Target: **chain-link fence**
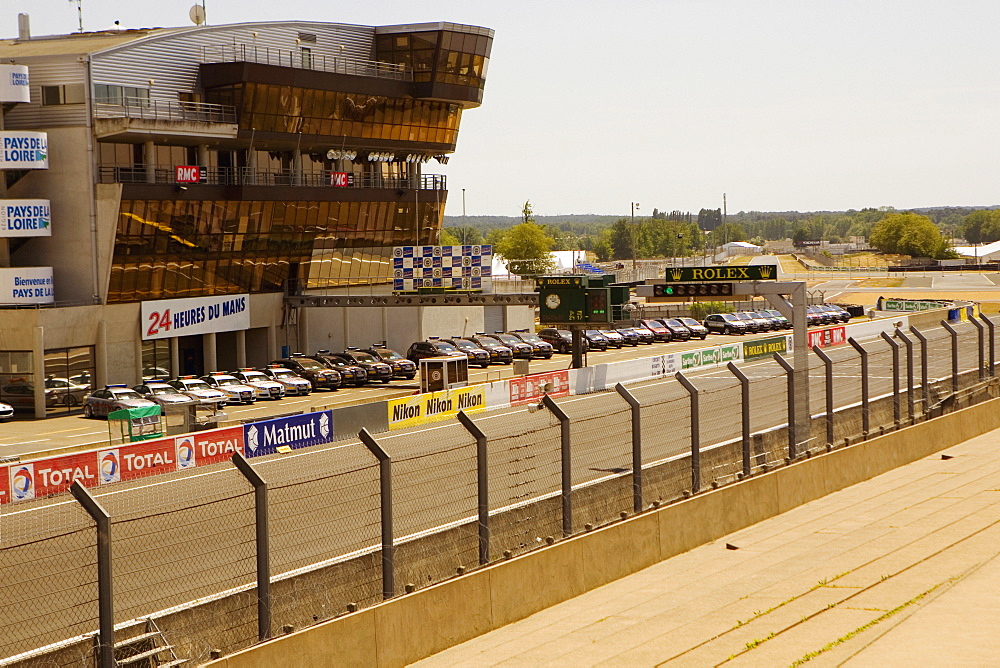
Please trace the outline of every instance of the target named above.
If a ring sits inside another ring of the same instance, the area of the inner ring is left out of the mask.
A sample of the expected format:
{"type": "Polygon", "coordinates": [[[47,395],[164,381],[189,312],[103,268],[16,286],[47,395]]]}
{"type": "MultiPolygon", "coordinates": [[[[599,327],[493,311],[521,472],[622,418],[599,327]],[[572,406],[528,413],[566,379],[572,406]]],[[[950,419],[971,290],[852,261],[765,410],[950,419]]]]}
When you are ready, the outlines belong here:
{"type": "Polygon", "coordinates": [[[794,415],[798,403],[789,400],[792,374],[785,359],[766,358],[559,400],[546,397],[537,405],[463,416],[461,420],[300,450],[88,490],[79,485],[73,495],[94,500],[108,514],[107,549],[100,549],[101,524],[68,495],[0,506],[0,616],[8,620],[0,637],[0,664],[52,665],[54,652],[63,651],[59,664],[94,661],[100,650],[95,632],[106,618],[117,626],[115,641],[121,643],[153,624],[179,656],[199,661],[252,644],[260,638],[327,619],[672,501],[909,423],[911,401],[916,421],[996,395],[995,361],[989,352],[990,334],[967,322],[821,350],[809,355],[809,416],[794,415]],[[805,419],[809,431],[788,430],[805,419]]]}

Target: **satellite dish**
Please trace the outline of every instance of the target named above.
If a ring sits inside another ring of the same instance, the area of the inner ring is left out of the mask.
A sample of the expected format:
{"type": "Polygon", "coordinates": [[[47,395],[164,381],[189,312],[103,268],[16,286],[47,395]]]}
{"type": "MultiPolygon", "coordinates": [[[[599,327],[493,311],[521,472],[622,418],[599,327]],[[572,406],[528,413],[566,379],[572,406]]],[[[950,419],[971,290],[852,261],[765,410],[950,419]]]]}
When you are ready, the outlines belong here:
{"type": "Polygon", "coordinates": [[[201,25],[205,23],[206,17],[206,13],[204,7],[196,4],[189,9],[189,19],[196,25],[201,25]]]}

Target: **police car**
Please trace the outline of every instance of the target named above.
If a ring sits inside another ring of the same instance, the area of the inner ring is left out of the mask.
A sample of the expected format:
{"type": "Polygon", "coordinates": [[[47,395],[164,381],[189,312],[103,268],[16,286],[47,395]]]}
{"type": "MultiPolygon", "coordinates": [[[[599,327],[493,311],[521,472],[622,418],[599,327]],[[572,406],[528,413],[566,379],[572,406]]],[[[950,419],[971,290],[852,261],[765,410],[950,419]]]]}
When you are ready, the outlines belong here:
{"type": "Polygon", "coordinates": [[[8,404],[0,402],[0,421],[6,421],[12,419],[14,416],[14,410],[12,406],[8,404]]]}
{"type": "Polygon", "coordinates": [[[214,372],[200,378],[209,386],[222,392],[227,395],[227,401],[247,404],[251,404],[255,402],[258,394],[254,388],[243,383],[233,376],[222,372],[214,372]]]}
{"type": "Polygon", "coordinates": [[[158,407],[158,404],[146,399],[125,384],[114,384],[95,391],[89,395],[84,404],[83,411],[86,418],[100,417],[107,417],[109,413],[117,410],[129,408],[158,407]]]}
{"type": "Polygon", "coordinates": [[[312,383],[290,369],[276,365],[270,365],[259,370],[260,372],[270,379],[281,384],[284,388],[286,395],[304,396],[309,394],[312,390],[312,383]]]}
{"type": "Polygon", "coordinates": [[[169,380],[167,384],[174,388],[179,392],[188,396],[198,401],[202,404],[216,404],[220,407],[225,405],[227,400],[227,395],[220,391],[209,386],[207,383],[195,376],[183,376],[173,380],[169,380]]]}
{"type": "Polygon", "coordinates": [[[257,393],[257,397],[263,399],[280,399],[284,397],[285,393],[285,387],[280,383],[270,378],[261,372],[251,368],[246,368],[238,370],[231,375],[243,383],[252,387],[257,393]]]}

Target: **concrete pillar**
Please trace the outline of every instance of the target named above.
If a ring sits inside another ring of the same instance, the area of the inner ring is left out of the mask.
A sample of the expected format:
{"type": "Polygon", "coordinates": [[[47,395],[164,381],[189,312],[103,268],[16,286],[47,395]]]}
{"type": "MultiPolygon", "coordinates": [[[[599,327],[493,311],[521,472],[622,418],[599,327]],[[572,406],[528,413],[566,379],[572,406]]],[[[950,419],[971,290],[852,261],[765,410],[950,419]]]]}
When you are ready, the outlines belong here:
{"type": "Polygon", "coordinates": [[[349,310],[345,307],[341,309],[343,325],[343,341],[345,350],[351,344],[351,337],[349,317],[349,310]]]}
{"type": "Polygon", "coordinates": [[[35,415],[36,418],[46,418],[46,408],[44,386],[45,371],[44,358],[44,328],[36,325],[33,329],[32,362],[34,395],[35,415]]]}
{"type": "Polygon", "coordinates": [[[246,345],[246,330],[235,332],[236,336],[236,359],[238,368],[243,368],[247,366],[246,345]]]}
{"type": "Polygon", "coordinates": [[[92,383],[92,388],[99,388],[108,384],[107,356],[107,334],[106,323],[103,319],[98,322],[97,337],[95,348],[95,377],[92,383]]]}
{"type": "Polygon", "coordinates": [[[156,183],[155,172],[156,168],[155,147],[154,141],[145,141],[143,145],[143,159],[145,168],[146,182],[149,183],[156,183]]]}
{"type": "Polygon", "coordinates": [[[202,335],[203,345],[203,355],[204,367],[203,371],[206,373],[211,373],[217,370],[216,337],[216,333],[207,333],[202,335]]]}
{"type": "Polygon", "coordinates": [[[277,328],[274,324],[267,327],[267,355],[269,360],[278,357],[280,351],[279,350],[277,336],[277,328]]]}
{"type": "Polygon", "coordinates": [[[196,150],[196,155],[197,163],[200,167],[205,168],[209,165],[209,156],[208,145],[204,144],[198,144],[196,150]]]}
{"type": "Polygon", "coordinates": [[[180,376],[179,345],[179,337],[172,337],[169,339],[170,353],[170,370],[171,378],[176,378],[180,376]]]}

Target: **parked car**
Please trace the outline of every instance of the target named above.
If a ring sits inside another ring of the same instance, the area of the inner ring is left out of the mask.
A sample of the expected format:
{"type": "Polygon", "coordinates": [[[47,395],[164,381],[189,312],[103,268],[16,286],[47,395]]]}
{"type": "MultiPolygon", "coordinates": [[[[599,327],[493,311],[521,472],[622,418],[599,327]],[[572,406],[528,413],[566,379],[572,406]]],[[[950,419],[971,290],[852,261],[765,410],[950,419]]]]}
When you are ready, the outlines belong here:
{"type": "Polygon", "coordinates": [[[285,388],[283,384],[272,379],[260,371],[250,368],[244,368],[232,373],[234,377],[243,383],[253,388],[257,393],[257,398],[277,400],[285,397],[285,388]]]}
{"type": "Polygon", "coordinates": [[[733,314],[737,319],[741,320],[744,324],[748,333],[756,333],[760,331],[760,321],[746,312],[737,312],[733,314]]]}
{"type": "Polygon", "coordinates": [[[225,405],[228,398],[226,394],[218,390],[213,388],[196,376],[183,376],[177,379],[167,381],[168,384],[180,393],[190,397],[202,404],[215,404],[221,407],[225,405]]]}
{"type": "Polygon", "coordinates": [[[291,357],[272,361],[270,365],[286,368],[311,382],[313,389],[336,390],[341,387],[342,379],[339,372],[316,360],[306,357],[301,353],[293,353],[291,357]]]}
{"type": "Polygon", "coordinates": [[[624,336],[615,330],[600,330],[600,332],[609,342],[609,347],[614,347],[617,349],[621,349],[625,344],[624,336]]]}
{"type": "Polygon", "coordinates": [[[829,316],[820,311],[817,306],[806,306],[807,326],[820,326],[825,324],[829,324],[829,316]]]}
{"type": "Polygon", "coordinates": [[[312,356],[313,359],[324,364],[329,368],[338,371],[341,376],[343,386],[351,385],[358,387],[365,385],[368,380],[368,375],[364,368],[352,363],[346,358],[332,353],[328,350],[318,350],[316,355],[312,356]]]}
{"type": "Polygon", "coordinates": [[[843,308],[835,305],[824,304],[819,307],[831,316],[831,322],[836,323],[847,323],[851,318],[850,314],[843,308]]]}
{"type": "Polygon", "coordinates": [[[707,339],[708,330],[705,326],[693,318],[689,317],[680,317],[676,319],[679,321],[692,332],[692,339],[697,337],[703,340],[707,339]]]}
{"type": "Polygon", "coordinates": [[[774,309],[770,309],[760,312],[762,315],[766,315],[771,318],[774,325],[774,329],[791,329],[792,327],[791,323],[778,311],[774,309]]]}
{"type": "Polygon", "coordinates": [[[452,344],[444,341],[437,337],[431,337],[424,341],[414,342],[409,348],[406,354],[407,359],[416,364],[422,359],[434,357],[469,357],[465,353],[461,351],[452,344]]]}
{"type": "Polygon", "coordinates": [[[759,331],[764,332],[771,331],[773,328],[773,321],[768,317],[762,315],[755,311],[749,311],[746,313],[757,322],[759,331]]]}
{"type": "Polygon", "coordinates": [[[672,340],[672,336],[670,330],[664,326],[661,322],[653,319],[648,319],[646,320],[641,320],[640,323],[654,334],[656,341],[664,342],[668,342],[672,340]]]}
{"type": "Polygon", "coordinates": [[[535,333],[526,329],[521,330],[516,330],[510,333],[525,343],[532,345],[533,351],[533,355],[537,358],[548,359],[552,357],[554,353],[552,345],[542,339],[535,333]]]}
{"type": "Polygon", "coordinates": [[[416,364],[406,358],[395,350],[388,348],[383,345],[373,345],[365,350],[374,357],[392,366],[394,378],[402,378],[407,380],[411,380],[416,377],[417,369],[416,364]]]}
{"type": "Polygon", "coordinates": [[[84,416],[88,418],[101,417],[107,417],[110,412],[127,408],[158,407],[157,403],[144,398],[138,393],[124,384],[108,385],[91,393],[86,400],[83,407],[84,416]]]}
{"type": "Polygon", "coordinates": [[[200,378],[211,387],[220,391],[227,395],[227,403],[234,403],[253,404],[257,398],[257,392],[253,387],[242,382],[235,377],[229,374],[221,372],[215,372],[204,376],[200,378]]]}
{"type": "Polygon", "coordinates": [[[14,409],[11,405],[6,403],[0,402],[0,421],[6,421],[12,419],[14,416],[14,409]]]}
{"type": "Polygon", "coordinates": [[[503,332],[495,332],[489,336],[496,340],[501,344],[511,349],[515,359],[532,359],[534,356],[534,350],[532,345],[523,341],[519,338],[503,332]]]}
{"type": "Polygon", "coordinates": [[[624,327],[614,330],[622,337],[624,345],[629,345],[635,348],[641,342],[639,333],[633,329],[624,327]]]}
{"type": "Polygon", "coordinates": [[[711,314],[707,316],[703,324],[711,333],[729,334],[737,334],[742,335],[748,332],[748,327],[746,322],[739,318],[735,314],[727,313],[722,314],[711,314]]]}
{"type": "MultiPolygon", "coordinates": [[[[572,333],[568,330],[553,328],[544,328],[538,332],[539,337],[550,344],[557,352],[567,354],[572,352],[572,333]]],[[[585,336],[583,338],[583,347],[585,352],[588,348],[588,343],[585,336]]]]}
{"type": "Polygon", "coordinates": [[[600,331],[593,329],[584,330],[584,334],[588,343],[591,348],[603,351],[607,350],[610,344],[608,340],[600,331]]]}
{"type": "Polygon", "coordinates": [[[675,340],[686,341],[692,339],[692,331],[689,329],[677,319],[657,319],[671,332],[671,340],[675,340]]]}
{"type": "Polygon", "coordinates": [[[513,351],[508,347],[502,344],[496,339],[480,334],[465,338],[489,353],[490,357],[491,363],[506,364],[511,364],[513,361],[513,351]]]}
{"type": "Polygon", "coordinates": [[[455,337],[451,339],[445,339],[444,341],[451,344],[468,357],[470,365],[477,365],[484,369],[491,364],[491,356],[489,352],[471,341],[460,337],[455,337]]]}
{"type": "Polygon", "coordinates": [[[343,357],[354,364],[363,368],[367,373],[369,382],[378,381],[387,384],[393,379],[393,370],[392,366],[377,359],[367,352],[361,351],[356,348],[349,348],[340,354],[343,357]]]}
{"type": "Polygon", "coordinates": [[[651,330],[643,325],[637,325],[630,328],[640,336],[640,343],[650,345],[656,341],[656,334],[651,330]]]}
{"type": "Polygon", "coordinates": [[[136,392],[144,398],[160,405],[162,410],[170,406],[192,405],[198,402],[190,396],[181,393],[176,389],[165,382],[153,381],[148,381],[133,388],[136,392]]]}
{"type": "Polygon", "coordinates": [[[287,396],[295,395],[300,396],[308,395],[312,390],[312,383],[308,380],[300,376],[290,369],[279,366],[268,366],[260,369],[265,376],[281,384],[284,388],[287,396]]]}
{"type": "Polygon", "coordinates": [[[48,405],[61,405],[69,407],[74,407],[83,403],[90,389],[90,384],[78,384],[66,378],[60,378],[49,376],[44,379],[45,392],[48,405]]]}

